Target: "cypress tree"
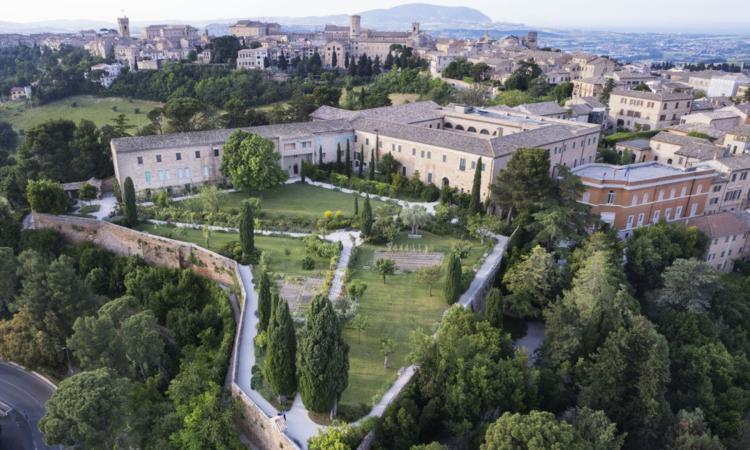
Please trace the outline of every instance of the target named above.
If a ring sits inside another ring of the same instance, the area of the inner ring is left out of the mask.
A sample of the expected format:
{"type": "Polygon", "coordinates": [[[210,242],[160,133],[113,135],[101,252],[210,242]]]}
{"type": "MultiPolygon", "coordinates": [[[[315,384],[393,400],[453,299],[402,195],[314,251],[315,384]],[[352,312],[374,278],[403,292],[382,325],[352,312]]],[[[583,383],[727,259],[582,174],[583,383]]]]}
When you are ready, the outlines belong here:
{"type": "Polygon", "coordinates": [[[323,165],[323,159],[322,144],[319,148],[319,165],[323,165]]]}
{"type": "Polygon", "coordinates": [[[457,254],[453,253],[449,257],[447,265],[446,276],[444,284],[444,298],[448,304],[453,304],[459,299],[461,292],[461,281],[462,271],[460,259],[457,254]]]}
{"type": "Polygon", "coordinates": [[[363,169],[364,155],[363,157],[364,147],[362,143],[359,155],[359,159],[358,176],[361,179],[363,176],[363,169]]]}
{"type": "Polygon", "coordinates": [[[123,194],[124,198],[124,206],[126,222],[128,226],[133,227],[137,225],[138,221],[136,203],[136,199],[133,182],[131,178],[127,177],[124,183],[124,190],[123,194]]]}
{"type": "Polygon", "coordinates": [[[374,181],[375,177],[375,159],[374,150],[371,150],[371,159],[369,167],[369,179],[374,181]]]}
{"type": "Polygon", "coordinates": [[[342,166],[342,154],[341,147],[340,143],[337,143],[336,158],[336,170],[340,170],[342,166]]]}
{"type": "Polygon", "coordinates": [[[299,381],[298,386],[304,406],[314,412],[322,413],[330,411],[333,417],[339,398],[348,385],[348,376],[349,362],[348,357],[349,347],[343,339],[341,326],[330,302],[326,296],[319,294],[313,300],[303,331],[298,354],[299,381]]]}
{"type": "Polygon", "coordinates": [[[304,184],[306,181],[306,170],[307,164],[304,160],[301,164],[300,171],[300,179],[302,184],[304,184]]]}
{"type": "Polygon", "coordinates": [[[372,231],[373,219],[373,215],[369,197],[369,193],[365,198],[361,219],[361,223],[360,226],[362,234],[366,237],[371,236],[372,231]]]}
{"type": "Polygon", "coordinates": [[[254,220],[252,207],[249,201],[245,200],[242,204],[240,218],[239,230],[240,238],[240,245],[243,257],[246,260],[252,256],[255,250],[254,247],[254,220]]]}
{"type": "Polygon", "coordinates": [[[258,326],[258,331],[262,332],[267,330],[270,318],[272,298],[271,293],[271,283],[267,272],[264,270],[261,274],[258,286],[258,317],[259,321],[258,326]]]}
{"type": "Polygon", "coordinates": [[[297,388],[296,359],[297,342],[294,325],[290,314],[288,304],[274,295],[274,300],[278,302],[274,307],[267,333],[267,351],[263,369],[264,375],[274,393],[279,396],[292,397],[297,388]]]}
{"type": "Polygon", "coordinates": [[[332,55],[331,63],[331,67],[334,68],[336,68],[338,64],[338,61],[337,52],[334,51],[332,55]]]}
{"type": "Polygon", "coordinates": [[[359,207],[358,203],[359,193],[355,193],[354,196],[354,215],[355,217],[359,215],[359,207]]]}
{"type": "Polygon", "coordinates": [[[476,165],[472,188],[469,209],[470,213],[473,214],[482,213],[482,206],[480,198],[481,183],[482,160],[480,156],[476,165]]]}
{"type": "Polygon", "coordinates": [[[348,139],[346,143],[345,156],[345,173],[347,177],[351,178],[352,172],[352,163],[350,151],[350,143],[348,139]]]}

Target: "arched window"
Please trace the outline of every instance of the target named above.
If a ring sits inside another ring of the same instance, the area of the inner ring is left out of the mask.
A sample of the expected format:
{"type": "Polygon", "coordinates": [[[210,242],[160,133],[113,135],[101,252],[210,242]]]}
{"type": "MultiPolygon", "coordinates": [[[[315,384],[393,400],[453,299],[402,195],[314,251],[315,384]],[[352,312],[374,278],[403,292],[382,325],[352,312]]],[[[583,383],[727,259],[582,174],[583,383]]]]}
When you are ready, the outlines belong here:
{"type": "Polygon", "coordinates": [[[671,165],[673,161],[670,157],[667,161],[667,164],[671,165]]]}
{"type": "Polygon", "coordinates": [[[446,122],[443,127],[445,129],[452,129],[453,127],[451,123],[447,122],[446,122]]]}
{"type": "Polygon", "coordinates": [[[476,128],[474,127],[470,127],[466,130],[469,132],[473,132],[476,133],[476,128]]]}
{"type": "Polygon", "coordinates": [[[455,130],[458,130],[463,131],[464,129],[464,128],[461,124],[455,126],[455,130]]]}
{"type": "Polygon", "coordinates": [[[449,186],[450,184],[449,179],[447,177],[443,177],[442,182],[442,186],[445,187],[449,186]]]}
{"type": "Polygon", "coordinates": [[[480,134],[484,135],[488,135],[490,134],[488,130],[486,129],[482,129],[480,132],[480,134]]]}

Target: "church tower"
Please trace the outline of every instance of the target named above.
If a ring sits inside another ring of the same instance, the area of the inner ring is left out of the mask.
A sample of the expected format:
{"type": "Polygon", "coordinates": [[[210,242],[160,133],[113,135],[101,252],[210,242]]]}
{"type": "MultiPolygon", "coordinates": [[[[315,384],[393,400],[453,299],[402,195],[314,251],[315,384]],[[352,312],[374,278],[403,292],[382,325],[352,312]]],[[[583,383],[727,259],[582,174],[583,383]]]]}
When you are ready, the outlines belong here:
{"type": "Polygon", "coordinates": [[[125,17],[121,17],[117,18],[118,25],[119,31],[119,35],[124,38],[130,38],[130,34],[129,19],[126,15],[125,17]]]}

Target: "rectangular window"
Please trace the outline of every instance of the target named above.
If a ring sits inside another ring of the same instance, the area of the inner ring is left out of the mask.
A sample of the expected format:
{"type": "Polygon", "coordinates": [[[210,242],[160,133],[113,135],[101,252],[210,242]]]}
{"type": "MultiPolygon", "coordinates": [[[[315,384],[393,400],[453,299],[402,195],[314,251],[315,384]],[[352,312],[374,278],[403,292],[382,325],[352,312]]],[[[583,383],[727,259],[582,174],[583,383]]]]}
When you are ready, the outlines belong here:
{"type": "Polygon", "coordinates": [[[151,175],[150,171],[146,171],[144,174],[145,181],[150,184],[151,182],[151,175]]]}
{"type": "Polygon", "coordinates": [[[425,156],[425,151],[423,150],[421,150],[420,155],[421,158],[424,158],[425,156]]]}
{"type": "Polygon", "coordinates": [[[194,154],[195,158],[198,159],[200,158],[200,151],[195,151],[194,154]]]}
{"type": "Polygon", "coordinates": [[[416,149],[414,148],[412,148],[412,156],[416,156],[416,149]]]}
{"type": "Polygon", "coordinates": [[[393,143],[391,145],[391,150],[392,152],[396,151],[396,145],[397,144],[393,143]]]}
{"type": "Polygon", "coordinates": [[[740,180],[743,181],[747,179],[747,176],[748,172],[742,172],[740,175],[740,180]]]}
{"type": "Polygon", "coordinates": [[[138,156],[137,159],[137,163],[138,165],[142,165],[143,163],[143,158],[140,156],[138,156]]]}
{"type": "Polygon", "coordinates": [[[652,222],[652,223],[656,223],[659,221],[660,215],[660,210],[656,210],[653,215],[652,222]]]}
{"type": "Polygon", "coordinates": [[[176,160],[179,161],[181,160],[181,153],[177,152],[175,156],[176,156],[176,160]]]}
{"type": "Polygon", "coordinates": [[[607,198],[607,204],[614,204],[615,199],[615,195],[614,191],[610,190],[608,193],[607,198]]]}
{"type": "Polygon", "coordinates": [[[220,153],[220,151],[217,147],[217,149],[214,149],[213,152],[214,157],[218,157],[220,153]]]}
{"type": "Polygon", "coordinates": [[[682,206],[677,206],[675,210],[675,214],[674,219],[677,220],[681,218],[682,210],[682,206]]]}
{"type": "Polygon", "coordinates": [[[205,165],[203,167],[203,175],[204,177],[208,177],[209,175],[209,167],[205,165]]]}
{"type": "Polygon", "coordinates": [[[428,183],[432,183],[433,177],[432,173],[430,172],[428,172],[427,177],[427,181],[428,183]]]}
{"type": "Polygon", "coordinates": [[[627,228],[628,229],[632,228],[634,219],[634,217],[633,215],[629,215],[627,219],[626,229],[627,228]]]}
{"type": "Polygon", "coordinates": [[[473,171],[476,167],[476,163],[477,162],[473,161],[471,163],[471,168],[473,171]]]}
{"type": "Polygon", "coordinates": [[[366,138],[365,143],[367,145],[369,145],[369,138],[366,138]]]}
{"type": "Polygon", "coordinates": [[[662,190],[660,190],[658,194],[658,200],[661,201],[664,199],[664,191],[662,190]]]}
{"type": "Polygon", "coordinates": [[[649,203],[648,202],[648,198],[649,196],[647,191],[645,194],[644,192],[643,199],[643,204],[649,203]]]}
{"type": "Polygon", "coordinates": [[[463,158],[461,158],[459,162],[459,170],[464,171],[466,170],[466,160],[463,158]]]}
{"type": "Polygon", "coordinates": [[[431,159],[431,153],[429,150],[427,153],[427,159],[431,159]]]}
{"type": "Polygon", "coordinates": [[[156,161],[157,163],[161,163],[162,161],[161,155],[156,155],[156,161]]]}
{"type": "Polygon", "coordinates": [[[444,153],[444,155],[442,155],[442,162],[445,162],[443,163],[447,162],[447,157],[444,153]]]}
{"type": "Polygon", "coordinates": [[[644,220],[645,216],[644,213],[640,213],[638,217],[637,226],[639,227],[643,225],[644,220]]]}
{"type": "Polygon", "coordinates": [[[671,208],[667,208],[665,211],[665,219],[668,221],[672,220],[671,219],[671,214],[672,210],[671,208]]]}

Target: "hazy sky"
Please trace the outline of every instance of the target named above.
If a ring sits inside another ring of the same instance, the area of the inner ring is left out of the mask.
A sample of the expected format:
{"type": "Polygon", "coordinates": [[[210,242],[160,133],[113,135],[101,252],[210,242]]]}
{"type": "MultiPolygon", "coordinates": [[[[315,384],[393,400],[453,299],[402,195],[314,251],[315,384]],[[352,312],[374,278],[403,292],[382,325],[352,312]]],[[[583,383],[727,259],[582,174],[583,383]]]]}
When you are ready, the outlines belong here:
{"type": "MultiPolygon", "coordinates": [[[[497,21],[523,23],[536,26],[629,29],[663,29],[688,31],[709,29],[719,31],[725,27],[734,31],[750,28],[750,3],[746,0],[629,0],[594,1],[590,0],[463,0],[459,1],[428,0],[424,3],[475,7],[497,21]]],[[[10,3],[3,10],[0,21],[23,22],[62,19],[82,19],[113,20],[124,11],[135,22],[169,19],[194,20],[270,16],[300,16],[356,13],[364,10],[389,7],[409,2],[394,0],[324,0],[312,1],[290,0],[216,0],[208,1],[183,0],[32,0],[18,1],[6,0],[10,3]]]]}

